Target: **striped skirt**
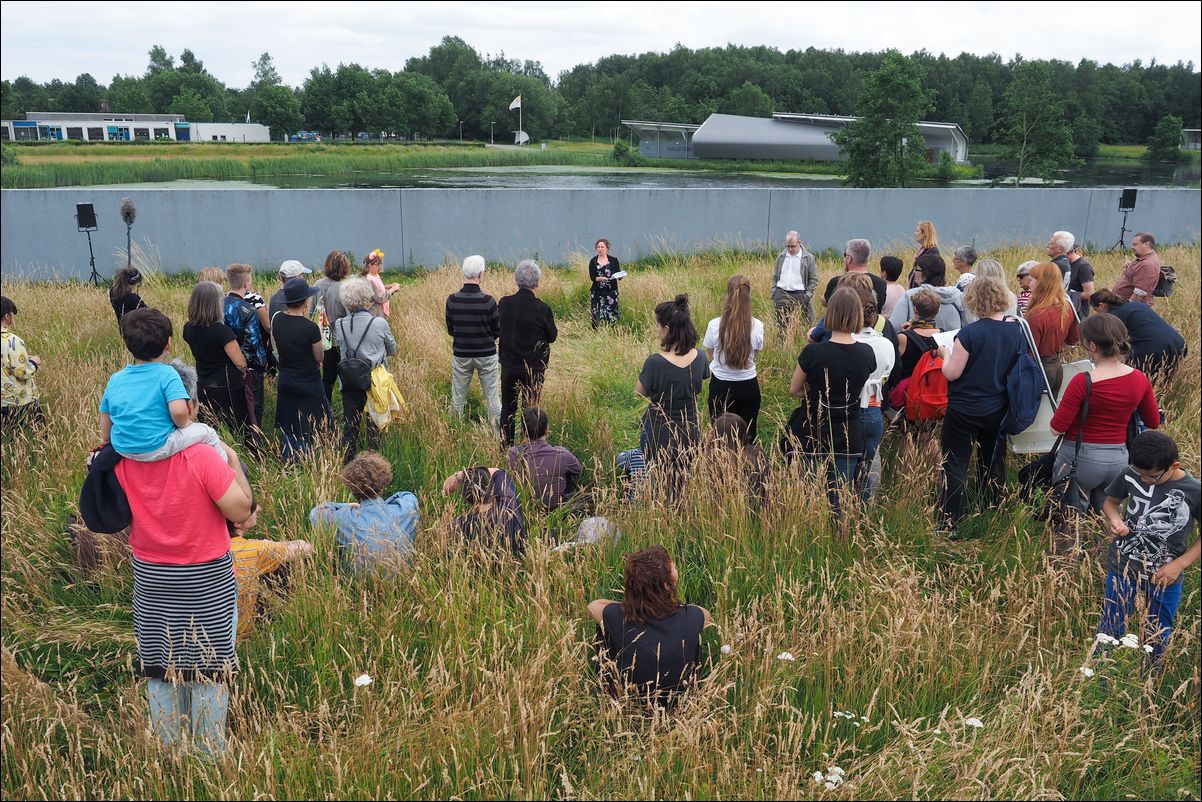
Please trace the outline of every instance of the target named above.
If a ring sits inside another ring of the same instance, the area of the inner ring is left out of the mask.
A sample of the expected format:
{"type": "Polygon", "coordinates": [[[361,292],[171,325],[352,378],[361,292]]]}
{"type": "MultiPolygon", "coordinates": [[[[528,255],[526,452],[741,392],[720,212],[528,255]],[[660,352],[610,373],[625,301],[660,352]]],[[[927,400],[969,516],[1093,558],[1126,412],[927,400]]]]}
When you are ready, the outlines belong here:
{"type": "Polygon", "coordinates": [[[202,564],[180,565],[152,563],[133,558],[134,587],[133,614],[141,676],[159,679],[178,679],[182,681],[198,681],[202,679],[221,679],[237,668],[235,637],[238,587],[233,569],[233,556],[228,552],[217,559],[202,564]]]}

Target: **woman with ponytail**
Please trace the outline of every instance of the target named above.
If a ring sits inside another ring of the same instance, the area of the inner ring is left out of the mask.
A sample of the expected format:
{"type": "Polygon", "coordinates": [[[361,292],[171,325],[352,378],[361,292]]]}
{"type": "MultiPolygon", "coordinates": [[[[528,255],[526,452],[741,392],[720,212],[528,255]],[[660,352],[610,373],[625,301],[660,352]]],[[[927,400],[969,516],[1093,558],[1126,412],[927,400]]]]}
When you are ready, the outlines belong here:
{"type": "Polygon", "coordinates": [[[738,414],[748,425],[748,442],[756,440],[756,425],[761,402],[761,393],[756,370],[755,358],[764,345],[764,324],[752,315],[750,279],[740,274],[729,278],[722,314],[709,322],[703,340],[711,362],[712,379],[709,386],[708,407],[711,420],[716,420],[726,412],[738,414]]]}
{"type": "Polygon", "coordinates": [[[1094,364],[1091,371],[1073,376],[1050,424],[1052,431],[1064,438],[1057,454],[1053,474],[1055,480],[1067,477],[1072,464],[1076,463],[1075,481],[1069,482],[1064,502],[1083,512],[1101,512],[1110,484],[1122,475],[1128,464],[1127,431],[1132,414],[1138,412],[1148,428],[1159,428],[1160,412],[1152,385],[1144,373],[1124,363],[1131,350],[1126,326],[1116,316],[1097,312],[1081,323],[1080,332],[1084,349],[1094,364]],[[1081,412],[1088,394],[1086,418],[1081,422],[1081,412]],[[1081,440],[1079,451],[1076,441],[1079,435],[1081,440]]]}
{"type": "Polygon", "coordinates": [[[135,267],[128,267],[120,270],[115,274],[112,285],[109,292],[110,300],[119,324],[126,313],[147,306],[133,288],[141,284],[143,277],[139,270],[135,267]]]}
{"type": "Polygon", "coordinates": [[[672,301],[662,302],[655,307],[654,314],[660,350],[646,359],[635,388],[636,394],[649,399],[650,403],[643,417],[642,434],[642,448],[647,462],[652,464],[663,451],[675,468],[683,467],[683,453],[700,441],[697,398],[702,389],[702,382],[711,375],[705,353],[696,348],[697,332],[691,319],[687,295],[681,294],[672,301]]]}

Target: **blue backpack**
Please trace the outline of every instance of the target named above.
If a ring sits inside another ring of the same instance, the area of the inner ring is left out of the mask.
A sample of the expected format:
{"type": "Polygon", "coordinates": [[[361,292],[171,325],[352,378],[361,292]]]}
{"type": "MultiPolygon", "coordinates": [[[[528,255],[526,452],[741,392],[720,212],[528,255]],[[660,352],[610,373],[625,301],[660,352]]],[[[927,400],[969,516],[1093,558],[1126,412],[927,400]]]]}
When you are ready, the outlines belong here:
{"type": "Polygon", "coordinates": [[[1008,409],[1000,429],[1006,435],[1017,435],[1029,428],[1035,420],[1039,410],[1043,394],[1046,388],[1046,382],[1042,367],[1031,353],[1024,337],[1017,350],[1017,359],[1009,374],[1007,381],[1008,409]]]}

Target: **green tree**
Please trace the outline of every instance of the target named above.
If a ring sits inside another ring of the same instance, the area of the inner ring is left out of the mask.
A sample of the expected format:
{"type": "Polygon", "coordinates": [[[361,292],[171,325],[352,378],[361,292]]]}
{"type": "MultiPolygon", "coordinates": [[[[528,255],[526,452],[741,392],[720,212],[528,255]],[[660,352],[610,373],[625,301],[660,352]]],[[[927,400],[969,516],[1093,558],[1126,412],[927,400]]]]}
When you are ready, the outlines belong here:
{"type": "Polygon", "coordinates": [[[183,115],[190,122],[208,122],[213,120],[213,113],[211,108],[203,97],[189,88],[185,88],[173,98],[168,106],[167,113],[183,115]]]}
{"type": "Polygon", "coordinates": [[[147,77],[163,72],[169,72],[175,70],[174,58],[168,54],[166,50],[160,45],[155,45],[150,50],[148,56],[149,61],[146,73],[147,77]]]}
{"type": "Polygon", "coordinates": [[[771,97],[757,85],[749,81],[745,81],[740,87],[729,93],[724,107],[732,114],[755,117],[771,117],[775,110],[775,105],[771,97]]]}
{"type": "Polygon", "coordinates": [[[12,100],[6,100],[6,119],[23,119],[27,112],[48,111],[49,99],[46,89],[26,76],[20,76],[12,82],[10,93],[12,100]]]}
{"type": "Polygon", "coordinates": [[[250,87],[254,89],[270,86],[282,86],[282,80],[274,64],[272,57],[268,52],[264,52],[252,64],[254,75],[250,87]]]}
{"type": "Polygon", "coordinates": [[[1156,161],[1179,161],[1182,156],[1180,149],[1183,133],[1183,119],[1174,115],[1166,115],[1159,120],[1151,136],[1147,141],[1147,158],[1156,161]]]}
{"type": "Polygon", "coordinates": [[[59,110],[67,112],[98,112],[104,99],[105,89],[96,82],[95,78],[87,73],[78,76],[74,83],[65,85],[59,99],[59,110]]]}
{"type": "Polygon", "coordinates": [[[888,51],[879,69],[865,77],[860,101],[861,119],[851,122],[830,136],[847,160],[847,183],[860,187],[907,187],[917,179],[925,164],[925,142],[917,123],[931,103],[931,94],[922,88],[923,72],[921,65],[895,51],[888,51]]]}
{"type": "Polygon", "coordinates": [[[1018,65],[1013,78],[1004,95],[1005,120],[1001,138],[1006,156],[1016,161],[1015,184],[1030,176],[1037,176],[1050,180],[1058,169],[1073,161],[1073,144],[1072,133],[1065,117],[1063,99],[1052,89],[1050,70],[1045,62],[1023,62],[1018,65]]]}
{"type": "Polygon", "coordinates": [[[301,129],[303,122],[300,102],[292,90],[280,85],[267,85],[259,87],[255,92],[250,111],[255,121],[268,126],[272,140],[286,141],[289,135],[301,129]]]}
{"type": "Polygon", "coordinates": [[[146,90],[145,81],[139,77],[115,75],[109,85],[105,98],[105,102],[110,112],[123,114],[152,113],[153,107],[150,97],[146,90]]]}

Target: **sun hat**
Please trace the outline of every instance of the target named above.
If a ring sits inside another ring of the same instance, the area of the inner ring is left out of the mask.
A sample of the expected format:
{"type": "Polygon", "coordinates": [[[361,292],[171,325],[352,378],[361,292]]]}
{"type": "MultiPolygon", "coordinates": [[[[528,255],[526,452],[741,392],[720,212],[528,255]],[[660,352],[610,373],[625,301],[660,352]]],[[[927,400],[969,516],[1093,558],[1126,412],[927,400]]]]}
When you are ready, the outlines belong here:
{"type": "Polygon", "coordinates": [[[287,281],[282,288],[284,305],[291,305],[302,301],[312,297],[322,290],[319,287],[311,286],[302,278],[292,278],[287,281]]]}

